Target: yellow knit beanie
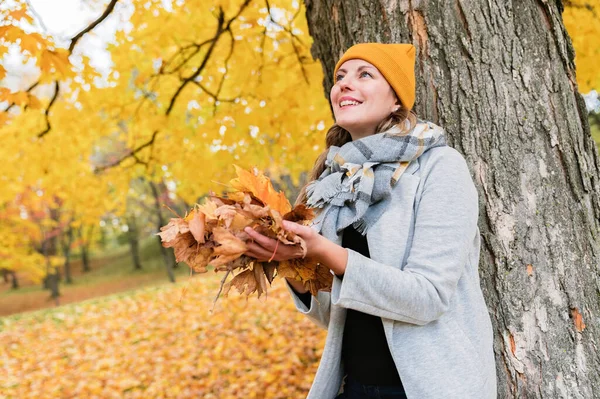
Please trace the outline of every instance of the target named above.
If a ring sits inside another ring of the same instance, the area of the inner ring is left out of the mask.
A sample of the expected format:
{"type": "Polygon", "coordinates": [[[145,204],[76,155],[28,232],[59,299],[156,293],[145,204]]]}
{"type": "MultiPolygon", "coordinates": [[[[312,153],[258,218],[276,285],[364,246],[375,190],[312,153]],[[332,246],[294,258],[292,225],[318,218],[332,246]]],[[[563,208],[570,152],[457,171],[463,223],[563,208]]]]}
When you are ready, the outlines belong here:
{"type": "Polygon", "coordinates": [[[410,44],[392,44],[370,43],[360,43],[349,48],[343,55],[337,63],[334,72],[334,78],[340,66],[346,61],[350,59],[362,59],[374,65],[382,74],[393,89],[401,102],[402,106],[410,110],[413,107],[415,99],[415,76],[414,72],[415,56],[416,51],[414,46],[410,44]]]}

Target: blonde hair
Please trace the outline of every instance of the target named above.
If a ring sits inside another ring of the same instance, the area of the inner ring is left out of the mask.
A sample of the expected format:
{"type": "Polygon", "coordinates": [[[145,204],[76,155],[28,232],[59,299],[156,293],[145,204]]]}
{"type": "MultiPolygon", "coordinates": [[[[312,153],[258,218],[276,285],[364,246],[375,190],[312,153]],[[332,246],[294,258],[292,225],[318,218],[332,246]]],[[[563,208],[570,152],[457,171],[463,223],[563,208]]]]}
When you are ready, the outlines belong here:
{"type": "MultiPolygon", "coordinates": [[[[296,200],[295,205],[306,204],[307,199],[306,188],[309,183],[319,178],[326,168],[325,162],[327,158],[328,151],[331,146],[336,146],[340,147],[353,140],[350,133],[339,125],[335,124],[328,130],[325,138],[326,146],[325,150],[317,157],[315,164],[309,176],[308,183],[302,187],[301,191],[296,200]]],[[[394,126],[399,126],[400,132],[395,134],[402,136],[408,134],[415,126],[417,122],[417,115],[412,111],[400,106],[398,110],[394,111],[387,117],[377,125],[375,133],[380,133],[388,130],[394,126]],[[409,121],[408,125],[405,121],[409,121]]]]}

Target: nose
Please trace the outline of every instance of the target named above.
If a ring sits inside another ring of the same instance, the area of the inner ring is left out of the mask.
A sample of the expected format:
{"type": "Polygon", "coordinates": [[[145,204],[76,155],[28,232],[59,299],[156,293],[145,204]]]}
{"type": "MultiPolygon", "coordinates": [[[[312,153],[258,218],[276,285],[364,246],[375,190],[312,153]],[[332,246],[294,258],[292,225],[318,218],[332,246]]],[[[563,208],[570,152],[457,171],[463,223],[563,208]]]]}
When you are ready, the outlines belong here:
{"type": "Polygon", "coordinates": [[[342,91],[352,90],[351,80],[348,76],[344,76],[341,80],[338,81],[338,84],[341,92],[342,91]]]}

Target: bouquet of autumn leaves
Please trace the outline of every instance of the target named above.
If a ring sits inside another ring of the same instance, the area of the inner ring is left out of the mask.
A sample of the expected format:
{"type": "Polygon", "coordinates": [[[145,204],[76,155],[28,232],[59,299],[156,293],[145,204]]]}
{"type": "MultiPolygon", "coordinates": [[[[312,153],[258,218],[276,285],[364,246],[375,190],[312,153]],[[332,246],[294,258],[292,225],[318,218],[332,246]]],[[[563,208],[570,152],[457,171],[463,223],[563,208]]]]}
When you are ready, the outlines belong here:
{"type": "Polygon", "coordinates": [[[236,287],[241,294],[249,295],[257,291],[259,297],[265,292],[275,277],[285,277],[302,281],[314,297],[319,290],[330,291],[333,279],[329,269],[307,258],[301,258],[275,262],[261,262],[245,255],[250,238],[243,228],[250,226],[259,233],[277,240],[277,244],[298,245],[306,255],[305,242],[301,237],[283,228],[283,219],[306,225],[314,218],[313,211],[302,204],[293,208],[282,192],[276,192],[271,183],[270,179],[258,170],[248,171],[235,166],[238,177],[229,182],[233,190],[222,197],[211,194],[201,205],[197,204],[184,218],[172,218],[169,223],[161,228],[160,236],[164,247],[173,248],[177,262],[186,262],[190,268],[199,273],[207,272],[209,264],[217,272],[225,272],[217,298],[222,290],[227,294],[232,286],[236,287]],[[227,277],[233,273],[233,279],[226,283],[227,277]]]}

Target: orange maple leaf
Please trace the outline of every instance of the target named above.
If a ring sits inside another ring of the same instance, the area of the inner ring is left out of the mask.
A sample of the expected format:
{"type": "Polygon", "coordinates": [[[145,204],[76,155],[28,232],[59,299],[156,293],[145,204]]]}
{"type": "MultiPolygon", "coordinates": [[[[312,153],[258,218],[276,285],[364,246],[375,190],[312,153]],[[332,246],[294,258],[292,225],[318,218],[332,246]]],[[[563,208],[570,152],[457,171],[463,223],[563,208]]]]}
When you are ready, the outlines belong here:
{"type": "Polygon", "coordinates": [[[204,243],[205,241],[204,235],[205,229],[205,220],[206,218],[204,213],[193,210],[194,215],[191,219],[188,224],[189,225],[189,229],[192,233],[195,240],[200,243],[204,243]]]}
{"type": "Polygon", "coordinates": [[[288,213],[291,209],[291,205],[283,192],[276,192],[272,185],[270,179],[257,169],[255,169],[251,172],[234,165],[238,177],[230,181],[230,184],[236,189],[240,191],[250,192],[252,195],[264,204],[277,211],[282,215],[288,213]]]}

